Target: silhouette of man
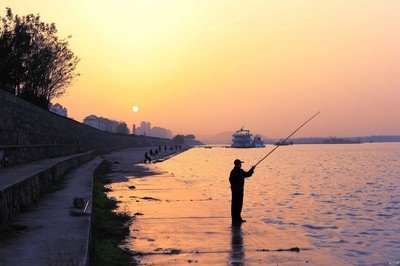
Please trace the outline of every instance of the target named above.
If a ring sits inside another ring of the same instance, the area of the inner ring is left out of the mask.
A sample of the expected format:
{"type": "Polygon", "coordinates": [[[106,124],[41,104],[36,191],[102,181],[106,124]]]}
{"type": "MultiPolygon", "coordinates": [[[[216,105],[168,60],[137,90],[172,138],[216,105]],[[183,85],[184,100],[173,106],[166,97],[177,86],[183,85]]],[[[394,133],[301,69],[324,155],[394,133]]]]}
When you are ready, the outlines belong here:
{"type": "Polygon", "coordinates": [[[255,166],[252,166],[250,170],[246,172],[241,167],[243,162],[237,158],[234,162],[234,167],[230,173],[229,179],[231,186],[232,197],[231,206],[231,215],[233,223],[242,223],[246,221],[242,219],[241,214],[243,204],[244,188],[245,178],[252,176],[254,172],[255,166]]]}
{"type": "Polygon", "coordinates": [[[148,160],[149,163],[151,163],[151,157],[148,156],[147,151],[144,156],[145,157],[144,162],[145,164],[148,160]]]}

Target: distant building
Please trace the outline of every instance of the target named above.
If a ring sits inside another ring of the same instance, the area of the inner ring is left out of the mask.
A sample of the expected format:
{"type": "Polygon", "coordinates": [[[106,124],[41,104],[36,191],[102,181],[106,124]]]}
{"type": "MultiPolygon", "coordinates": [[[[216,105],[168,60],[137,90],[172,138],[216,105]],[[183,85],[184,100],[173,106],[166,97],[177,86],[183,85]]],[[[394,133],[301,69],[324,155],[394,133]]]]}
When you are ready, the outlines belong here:
{"type": "Polygon", "coordinates": [[[172,131],[164,128],[158,127],[151,127],[151,123],[150,122],[142,121],[140,125],[141,126],[133,129],[135,129],[135,133],[133,134],[139,135],[155,137],[161,138],[165,138],[172,139],[172,131]]]}
{"type": "Polygon", "coordinates": [[[109,132],[117,132],[117,128],[119,123],[116,121],[101,117],[98,117],[94,115],[89,115],[83,120],[83,124],[85,124],[98,129],[109,132]]]}
{"type": "Polygon", "coordinates": [[[67,108],[65,108],[61,105],[57,103],[53,105],[54,104],[49,103],[49,108],[50,112],[55,113],[62,116],[67,117],[67,108]]]}
{"type": "Polygon", "coordinates": [[[149,135],[151,128],[151,123],[149,122],[142,121],[139,127],[138,128],[137,127],[135,131],[136,133],[134,134],[138,135],[149,136],[149,135]]]}
{"type": "Polygon", "coordinates": [[[170,130],[159,127],[152,127],[150,131],[149,136],[161,138],[165,138],[172,139],[172,131],[170,130]]]}

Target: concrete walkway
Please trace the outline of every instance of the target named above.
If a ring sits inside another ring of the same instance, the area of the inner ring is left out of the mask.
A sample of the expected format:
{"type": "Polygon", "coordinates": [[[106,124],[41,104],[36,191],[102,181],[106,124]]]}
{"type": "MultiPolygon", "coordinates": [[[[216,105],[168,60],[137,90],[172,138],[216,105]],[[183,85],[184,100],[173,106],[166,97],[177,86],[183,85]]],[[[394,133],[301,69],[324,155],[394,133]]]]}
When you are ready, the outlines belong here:
{"type": "MultiPolygon", "coordinates": [[[[71,216],[69,212],[72,205],[73,197],[82,197],[86,199],[90,199],[92,195],[92,182],[93,172],[103,159],[98,157],[82,165],[68,173],[64,178],[60,189],[51,194],[43,196],[29,211],[19,215],[13,225],[14,231],[4,238],[0,240],[0,265],[85,265],[87,261],[88,251],[88,243],[90,227],[90,216],[88,215],[79,217],[71,216]]],[[[43,161],[32,164],[38,169],[49,166],[52,161],[57,159],[49,159],[48,164],[43,161]]],[[[19,171],[14,173],[17,178],[33,169],[25,167],[19,171]]]]}
{"type": "Polygon", "coordinates": [[[0,191],[14,184],[19,182],[36,173],[40,172],[49,168],[59,163],[78,156],[82,155],[87,153],[83,153],[79,154],[76,154],[60,157],[37,161],[21,165],[18,165],[6,168],[0,169],[0,191]]]}
{"type": "MultiPolygon", "coordinates": [[[[13,224],[11,232],[0,239],[0,265],[87,265],[90,228],[90,215],[78,217],[69,215],[74,197],[92,198],[92,182],[93,172],[103,159],[98,157],[73,170],[64,176],[59,190],[41,197],[38,202],[26,212],[19,215],[13,224]]],[[[0,190],[8,187],[20,181],[36,172],[40,172],[75,155],[34,162],[28,164],[0,170],[0,190]]],[[[124,171],[128,172],[143,171],[143,167],[138,168],[133,164],[143,161],[145,152],[150,150],[150,148],[136,148],[126,149],[114,152],[104,157],[113,163],[112,168],[116,169],[119,175],[124,171]]],[[[185,150],[169,150],[153,158],[160,160],[170,157],[185,150]]]]}

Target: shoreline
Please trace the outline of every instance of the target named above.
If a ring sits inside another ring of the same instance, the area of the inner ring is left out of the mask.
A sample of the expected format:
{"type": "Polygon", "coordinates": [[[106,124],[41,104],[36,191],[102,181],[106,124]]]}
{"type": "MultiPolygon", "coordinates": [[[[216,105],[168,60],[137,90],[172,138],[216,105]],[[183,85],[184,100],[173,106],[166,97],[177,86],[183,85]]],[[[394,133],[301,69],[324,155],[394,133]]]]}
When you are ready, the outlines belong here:
{"type": "Polygon", "coordinates": [[[90,259],[89,260],[91,265],[131,265],[131,257],[129,253],[119,248],[119,246],[129,234],[129,228],[128,226],[132,219],[128,214],[115,212],[117,208],[117,202],[107,197],[107,184],[109,184],[109,180],[107,177],[111,170],[111,163],[104,159],[98,166],[93,173],[92,217],[90,254],[89,252],[90,259]]]}
{"type": "MultiPolygon", "coordinates": [[[[137,263],[134,257],[135,253],[133,250],[128,250],[121,247],[129,236],[129,228],[134,221],[136,216],[121,210],[119,205],[120,201],[118,199],[109,196],[110,187],[114,183],[127,181],[127,178],[119,176],[120,174],[127,175],[127,174],[139,177],[152,176],[160,173],[151,170],[144,164],[143,166],[144,153],[151,148],[128,148],[105,155],[102,163],[96,169],[93,175],[94,182],[93,185],[93,212],[92,239],[90,257],[91,264],[124,265],[136,265],[137,263]]],[[[167,160],[183,152],[187,151],[191,147],[183,147],[182,149],[168,150],[158,155],[150,165],[167,160]]],[[[128,189],[134,189],[134,187],[128,187],[128,189]]]]}

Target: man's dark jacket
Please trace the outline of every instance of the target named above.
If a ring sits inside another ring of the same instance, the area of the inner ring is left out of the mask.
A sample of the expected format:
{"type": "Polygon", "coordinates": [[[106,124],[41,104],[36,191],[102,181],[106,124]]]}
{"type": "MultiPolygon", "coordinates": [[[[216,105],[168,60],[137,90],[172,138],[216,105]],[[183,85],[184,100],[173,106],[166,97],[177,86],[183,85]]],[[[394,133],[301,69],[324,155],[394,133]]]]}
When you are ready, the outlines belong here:
{"type": "Polygon", "coordinates": [[[232,192],[243,192],[244,188],[244,184],[245,180],[243,180],[247,177],[251,177],[254,172],[254,170],[252,169],[247,172],[240,168],[235,166],[232,170],[230,174],[229,180],[231,185],[231,188],[232,192]]]}

